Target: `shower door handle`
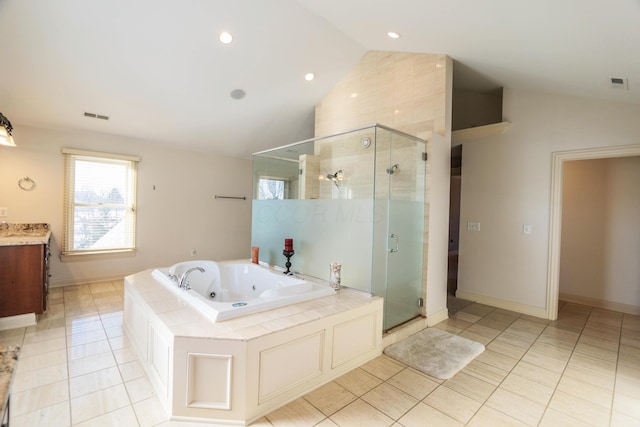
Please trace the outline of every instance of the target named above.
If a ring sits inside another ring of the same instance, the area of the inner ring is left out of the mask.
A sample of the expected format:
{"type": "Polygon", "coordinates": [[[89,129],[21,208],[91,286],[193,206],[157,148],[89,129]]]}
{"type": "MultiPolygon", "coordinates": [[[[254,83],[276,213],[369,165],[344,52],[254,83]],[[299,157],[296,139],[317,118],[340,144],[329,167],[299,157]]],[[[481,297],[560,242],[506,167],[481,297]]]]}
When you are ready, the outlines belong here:
{"type": "Polygon", "coordinates": [[[390,236],[391,239],[395,239],[395,247],[393,248],[390,247],[389,252],[393,253],[399,251],[399,239],[398,235],[392,233],[390,236]]]}

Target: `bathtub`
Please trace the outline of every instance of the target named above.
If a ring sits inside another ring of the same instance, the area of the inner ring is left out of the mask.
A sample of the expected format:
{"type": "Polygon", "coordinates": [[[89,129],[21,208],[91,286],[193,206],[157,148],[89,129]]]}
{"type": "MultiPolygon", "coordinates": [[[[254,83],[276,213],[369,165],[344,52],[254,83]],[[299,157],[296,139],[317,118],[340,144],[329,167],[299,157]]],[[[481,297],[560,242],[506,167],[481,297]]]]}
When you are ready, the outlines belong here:
{"type": "Polygon", "coordinates": [[[334,294],[336,293],[330,286],[285,275],[279,271],[243,260],[229,261],[198,260],[181,262],[167,268],[160,268],[153,270],[152,275],[156,280],[183,297],[212,321],[221,321],[245,315],[334,294]],[[195,270],[190,273],[187,280],[190,289],[186,290],[179,288],[173,276],[180,278],[183,273],[194,267],[203,267],[204,272],[195,270]]]}

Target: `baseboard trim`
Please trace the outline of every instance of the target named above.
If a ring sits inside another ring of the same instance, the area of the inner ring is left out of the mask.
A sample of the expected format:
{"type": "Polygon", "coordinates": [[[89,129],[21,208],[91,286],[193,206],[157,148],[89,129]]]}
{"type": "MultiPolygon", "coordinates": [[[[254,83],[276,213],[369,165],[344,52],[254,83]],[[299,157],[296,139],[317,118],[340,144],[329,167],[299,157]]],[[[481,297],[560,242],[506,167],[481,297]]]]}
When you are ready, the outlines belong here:
{"type": "Polygon", "coordinates": [[[432,327],[441,322],[447,319],[448,319],[448,310],[446,307],[435,313],[427,315],[427,319],[426,317],[428,327],[432,327]]]}
{"type": "Polygon", "coordinates": [[[134,274],[134,272],[129,273],[104,276],[84,278],[79,278],[56,280],[52,280],[49,284],[49,288],[56,288],[68,286],[80,285],[96,283],[115,280],[123,280],[124,277],[130,274],[134,274]]]}
{"type": "Polygon", "coordinates": [[[457,290],[456,293],[456,297],[503,309],[512,311],[545,319],[548,319],[546,309],[513,302],[468,292],[457,290]]]}
{"type": "Polygon", "coordinates": [[[620,312],[635,315],[640,315],[640,307],[616,302],[597,299],[564,293],[559,293],[559,300],[595,307],[620,312]]]}
{"type": "Polygon", "coordinates": [[[19,315],[4,317],[0,318],[0,330],[4,330],[17,328],[24,327],[32,326],[37,324],[36,317],[35,313],[28,313],[19,315]]]}

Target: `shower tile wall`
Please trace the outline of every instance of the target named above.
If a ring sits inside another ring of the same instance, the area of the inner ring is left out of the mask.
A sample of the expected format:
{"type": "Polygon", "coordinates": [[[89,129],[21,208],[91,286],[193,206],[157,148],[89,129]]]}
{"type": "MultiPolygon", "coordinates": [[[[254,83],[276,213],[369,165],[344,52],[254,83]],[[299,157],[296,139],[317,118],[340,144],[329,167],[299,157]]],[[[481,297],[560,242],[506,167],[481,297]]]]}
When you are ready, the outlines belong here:
{"type": "MultiPolygon", "coordinates": [[[[381,124],[430,141],[433,133],[445,136],[451,125],[447,120],[447,77],[452,61],[444,54],[420,54],[396,52],[373,51],[367,53],[316,107],[315,124],[315,137],[325,136],[375,123],[381,124]]],[[[427,175],[424,180],[425,200],[424,259],[428,258],[428,227],[431,189],[430,168],[427,166],[427,175]]],[[[426,282],[428,262],[423,262],[423,295],[426,299],[426,282]]],[[[391,187],[392,194],[402,194],[401,188],[391,187]]],[[[427,146],[427,154],[431,153],[433,149],[431,141],[427,146]]],[[[371,162],[365,155],[360,161],[371,162]]],[[[394,185],[402,186],[402,182],[398,180],[394,185]]],[[[339,160],[334,158],[334,164],[338,166],[339,160]]],[[[414,164],[414,160],[401,163],[414,164]]],[[[330,173],[321,169],[320,174],[330,173]]],[[[378,168],[378,174],[386,172],[378,168]]]]}

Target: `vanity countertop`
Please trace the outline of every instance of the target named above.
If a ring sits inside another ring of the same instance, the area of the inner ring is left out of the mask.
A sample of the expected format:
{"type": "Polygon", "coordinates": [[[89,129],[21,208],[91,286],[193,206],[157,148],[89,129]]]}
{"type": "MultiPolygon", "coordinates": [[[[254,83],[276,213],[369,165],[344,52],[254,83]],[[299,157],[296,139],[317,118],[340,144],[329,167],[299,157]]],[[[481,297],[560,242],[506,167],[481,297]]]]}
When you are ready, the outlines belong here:
{"type": "Polygon", "coordinates": [[[2,407],[0,413],[0,418],[4,413],[9,397],[11,384],[16,370],[18,358],[20,353],[20,345],[9,345],[7,346],[0,346],[0,400],[2,407]]]}
{"type": "Polygon", "coordinates": [[[51,234],[48,224],[41,223],[19,224],[5,224],[0,224],[0,246],[28,245],[47,244],[50,238],[51,234]]]}

